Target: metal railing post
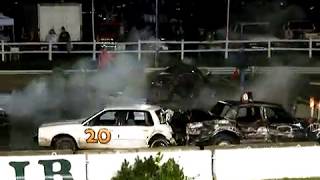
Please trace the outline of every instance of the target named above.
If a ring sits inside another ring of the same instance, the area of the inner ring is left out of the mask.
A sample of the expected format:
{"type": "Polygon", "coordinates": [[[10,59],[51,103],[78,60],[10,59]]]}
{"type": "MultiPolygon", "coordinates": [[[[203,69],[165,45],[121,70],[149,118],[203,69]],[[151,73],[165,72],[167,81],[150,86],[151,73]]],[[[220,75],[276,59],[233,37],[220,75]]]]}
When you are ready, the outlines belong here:
{"type": "Polygon", "coordinates": [[[268,40],[268,58],[271,58],[271,42],[272,41],[268,40]]]}
{"type": "Polygon", "coordinates": [[[228,59],[228,52],[229,40],[226,40],[225,45],[225,59],[228,59]]]}
{"type": "Polygon", "coordinates": [[[138,61],[141,61],[141,40],[138,40],[138,61]]]}
{"type": "Polygon", "coordinates": [[[312,38],[309,38],[309,57],[311,60],[312,56],[312,38]]]}
{"type": "Polygon", "coordinates": [[[185,59],[184,58],[184,39],[182,39],[181,42],[181,60],[185,59]]]}
{"type": "Polygon", "coordinates": [[[48,57],[49,61],[52,61],[52,44],[53,43],[49,42],[49,47],[48,48],[49,52],[48,57]]]}
{"type": "Polygon", "coordinates": [[[4,46],[4,42],[2,39],[1,44],[1,48],[2,60],[4,63],[5,59],[5,51],[4,46]]]}
{"type": "Polygon", "coordinates": [[[93,40],[93,49],[92,60],[95,61],[96,61],[96,40],[93,40]]]}

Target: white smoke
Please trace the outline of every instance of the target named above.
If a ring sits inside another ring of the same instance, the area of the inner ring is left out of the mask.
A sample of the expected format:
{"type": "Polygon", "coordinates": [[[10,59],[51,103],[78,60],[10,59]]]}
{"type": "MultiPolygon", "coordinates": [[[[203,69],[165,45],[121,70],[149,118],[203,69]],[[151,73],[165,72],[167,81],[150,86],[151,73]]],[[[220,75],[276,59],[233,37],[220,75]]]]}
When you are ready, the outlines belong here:
{"type": "Polygon", "coordinates": [[[47,121],[51,119],[63,118],[63,116],[68,117],[82,117],[109,104],[115,104],[124,103],[124,98],[130,103],[134,103],[145,96],[145,75],[143,65],[137,61],[137,59],[127,55],[118,55],[112,62],[105,71],[89,72],[84,69],[80,72],[68,75],[65,74],[61,71],[57,71],[50,77],[33,80],[26,88],[21,91],[16,91],[12,93],[12,95],[9,106],[9,114],[20,119],[23,117],[27,117],[35,121],[47,121]]]}
{"type": "MultiPolygon", "coordinates": [[[[294,102],[295,102],[296,98],[301,91],[304,85],[304,81],[302,77],[289,70],[289,67],[282,66],[284,67],[274,67],[268,72],[264,74],[258,75],[260,76],[254,78],[252,82],[247,83],[247,88],[246,86],[245,91],[252,91],[254,100],[258,100],[281,104],[289,111],[291,107],[294,102]]],[[[239,100],[240,98],[240,92],[239,90],[235,97],[239,100]]],[[[250,73],[249,76],[250,79],[250,73]]]]}

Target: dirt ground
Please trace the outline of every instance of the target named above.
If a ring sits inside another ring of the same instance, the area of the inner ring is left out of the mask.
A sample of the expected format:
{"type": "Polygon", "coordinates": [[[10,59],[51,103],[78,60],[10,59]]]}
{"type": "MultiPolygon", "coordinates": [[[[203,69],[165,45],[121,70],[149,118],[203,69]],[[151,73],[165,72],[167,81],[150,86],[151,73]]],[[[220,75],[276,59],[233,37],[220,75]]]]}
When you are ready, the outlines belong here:
{"type": "Polygon", "coordinates": [[[0,75],[0,92],[10,92],[13,90],[18,89],[22,89],[30,83],[33,79],[38,78],[44,75],[0,75]]]}

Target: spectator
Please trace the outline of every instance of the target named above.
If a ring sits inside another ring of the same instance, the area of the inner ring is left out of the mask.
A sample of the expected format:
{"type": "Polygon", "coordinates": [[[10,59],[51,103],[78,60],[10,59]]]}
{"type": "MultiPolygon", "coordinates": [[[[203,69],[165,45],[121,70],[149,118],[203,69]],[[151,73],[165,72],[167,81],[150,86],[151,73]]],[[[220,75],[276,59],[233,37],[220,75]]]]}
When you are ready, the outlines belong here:
{"type": "Polygon", "coordinates": [[[35,42],[39,42],[40,40],[40,31],[38,28],[32,32],[31,37],[31,41],[35,42]]]}
{"type": "Polygon", "coordinates": [[[293,33],[289,26],[287,25],[285,25],[284,28],[284,38],[287,39],[292,39],[293,37],[293,33]]]}
{"type": "Polygon", "coordinates": [[[236,68],[234,72],[233,73],[231,78],[235,80],[236,79],[240,76],[240,90],[242,93],[245,89],[246,72],[244,72],[248,69],[249,65],[249,60],[246,53],[245,52],[245,46],[241,44],[239,52],[235,52],[231,54],[230,58],[231,58],[236,68]]]}
{"type": "Polygon", "coordinates": [[[67,31],[66,30],[64,26],[63,27],[62,25],[61,30],[58,40],[60,42],[66,42],[66,45],[60,45],[60,48],[58,49],[63,50],[67,50],[69,53],[71,49],[71,38],[69,32],[67,31]]]}
{"type": "Polygon", "coordinates": [[[239,60],[238,64],[237,69],[238,67],[240,78],[240,88],[241,92],[243,92],[245,88],[245,84],[246,74],[245,72],[249,65],[248,64],[248,58],[246,54],[245,55],[245,50],[244,48],[246,47],[242,46],[241,45],[240,51],[237,57],[238,62],[239,60]]]}
{"type": "MultiPolygon", "coordinates": [[[[54,29],[52,29],[54,28],[50,29],[45,39],[47,42],[54,44],[57,42],[57,36],[54,29]]],[[[53,48],[56,48],[56,45],[53,45],[53,48]]]]}
{"type": "Polygon", "coordinates": [[[111,54],[108,52],[106,47],[102,47],[104,48],[102,49],[100,54],[98,58],[98,69],[101,70],[107,70],[105,69],[109,68],[111,62],[113,58],[112,54],[111,54]]]}
{"type": "Polygon", "coordinates": [[[31,36],[30,32],[27,32],[24,27],[22,27],[21,34],[21,41],[26,42],[27,42],[31,40],[31,36]]]}
{"type": "Polygon", "coordinates": [[[50,29],[45,39],[48,43],[49,42],[53,43],[57,42],[57,36],[54,29],[50,29]]]}

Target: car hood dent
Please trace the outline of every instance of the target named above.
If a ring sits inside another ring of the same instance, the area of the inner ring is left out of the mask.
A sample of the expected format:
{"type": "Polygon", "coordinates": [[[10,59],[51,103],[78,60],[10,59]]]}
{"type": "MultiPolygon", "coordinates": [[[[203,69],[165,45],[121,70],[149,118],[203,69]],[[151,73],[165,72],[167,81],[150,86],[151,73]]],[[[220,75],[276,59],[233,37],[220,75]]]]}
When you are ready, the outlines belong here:
{"type": "Polygon", "coordinates": [[[47,127],[54,126],[69,125],[74,125],[72,124],[76,125],[80,125],[85,119],[84,117],[83,119],[69,120],[59,122],[45,123],[40,126],[41,127],[47,127]]]}

